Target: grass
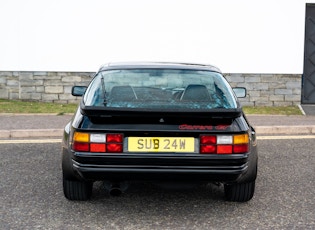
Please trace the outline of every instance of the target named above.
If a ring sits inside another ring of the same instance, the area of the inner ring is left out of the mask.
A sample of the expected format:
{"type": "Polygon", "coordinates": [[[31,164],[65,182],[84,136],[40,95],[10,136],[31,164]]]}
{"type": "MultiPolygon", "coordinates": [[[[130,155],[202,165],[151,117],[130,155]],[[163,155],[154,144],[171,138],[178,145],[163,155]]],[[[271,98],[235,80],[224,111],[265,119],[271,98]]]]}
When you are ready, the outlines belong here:
{"type": "Polygon", "coordinates": [[[62,115],[66,113],[74,113],[77,107],[77,104],[64,104],[40,102],[31,101],[13,100],[0,99],[0,113],[52,113],[60,115],[62,115]]]}
{"type": "MultiPolygon", "coordinates": [[[[0,113],[51,113],[55,114],[62,115],[66,113],[74,113],[77,107],[77,104],[67,104],[49,103],[30,101],[12,100],[0,99],[0,113]]],[[[247,114],[252,114],[273,115],[303,115],[297,106],[284,106],[282,107],[244,107],[244,112],[247,114]]]]}
{"type": "Polygon", "coordinates": [[[302,115],[302,113],[298,106],[281,106],[277,107],[243,107],[245,114],[252,114],[271,115],[302,115]]]}

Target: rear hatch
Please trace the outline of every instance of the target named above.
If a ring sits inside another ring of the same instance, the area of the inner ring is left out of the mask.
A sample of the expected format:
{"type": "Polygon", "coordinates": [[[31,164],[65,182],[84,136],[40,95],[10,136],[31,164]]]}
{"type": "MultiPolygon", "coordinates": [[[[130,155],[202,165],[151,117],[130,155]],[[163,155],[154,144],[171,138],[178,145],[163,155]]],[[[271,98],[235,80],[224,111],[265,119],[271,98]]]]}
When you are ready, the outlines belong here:
{"type": "Polygon", "coordinates": [[[92,143],[86,149],[92,149],[92,146],[99,146],[94,150],[101,149],[108,154],[113,151],[131,154],[137,154],[143,152],[160,153],[171,154],[169,153],[195,154],[203,153],[206,154],[221,154],[244,153],[248,152],[249,148],[249,138],[248,134],[249,128],[242,114],[242,109],[193,110],[166,110],[160,111],[151,109],[149,110],[113,108],[86,107],[82,106],[81,111],[83,118],[81,124],[76,128],[75,132],[88,133],[89,137],[85,140],[92,143]]]}

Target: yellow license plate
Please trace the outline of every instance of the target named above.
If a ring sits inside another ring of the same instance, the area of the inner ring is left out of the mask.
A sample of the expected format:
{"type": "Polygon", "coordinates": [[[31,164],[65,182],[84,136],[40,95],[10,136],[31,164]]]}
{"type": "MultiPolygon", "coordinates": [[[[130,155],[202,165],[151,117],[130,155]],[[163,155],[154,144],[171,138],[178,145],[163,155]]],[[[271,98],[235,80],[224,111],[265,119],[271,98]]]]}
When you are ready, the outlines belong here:
{"type": "Polygon", "coordinates": [[[133,152],[194,152],[195,150],[195,145],[194,138],[192,137],[179,137],[175,138],[171,137],[129,137],[128,140],[128,151],[133,152]]]}

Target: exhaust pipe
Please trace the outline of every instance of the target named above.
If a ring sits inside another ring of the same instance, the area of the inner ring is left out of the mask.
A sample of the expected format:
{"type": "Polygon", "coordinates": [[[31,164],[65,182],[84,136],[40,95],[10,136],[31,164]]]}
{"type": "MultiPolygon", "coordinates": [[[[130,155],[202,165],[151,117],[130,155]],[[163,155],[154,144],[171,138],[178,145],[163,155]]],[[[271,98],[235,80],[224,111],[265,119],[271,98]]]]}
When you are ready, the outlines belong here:
{"type": "Polygon", "coordinates": [[[119,184],[112,184],[111,189],[110,187],[109,194],[112,196],[119,196],[123,193],[122,192],[121,188],[119,184]]]}
{"type": "Polygon", "coordinates": [[[129,186],[130,185],[126,182],[116,182],[104,181],[104,188],[108,191],[111,196],[119,196],[125,191],[126,191],[129,186]]]}

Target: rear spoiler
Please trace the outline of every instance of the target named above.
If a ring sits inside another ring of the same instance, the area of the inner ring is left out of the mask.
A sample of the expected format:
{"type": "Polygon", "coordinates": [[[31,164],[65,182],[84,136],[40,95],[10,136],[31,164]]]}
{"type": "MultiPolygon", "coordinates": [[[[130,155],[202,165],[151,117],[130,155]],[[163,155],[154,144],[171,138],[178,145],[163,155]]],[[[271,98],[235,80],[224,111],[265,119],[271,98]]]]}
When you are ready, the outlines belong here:
{"type": "Polygon", "coordinates": [[[96,106],[86,106],[81,102],[81,112],[82,114],[92,118],[95,117],[130,117],[172,117],[177,118],[175,117],[197,118],[195,117],[204,118],[215,118],[220,119],[224,118],[229,119],[233,119],[241,116],[243,112],[241,108],[229,109],[220,109],[222,108],[214,109],[160,109],[124,108],[112,108],[96,106]]]}

